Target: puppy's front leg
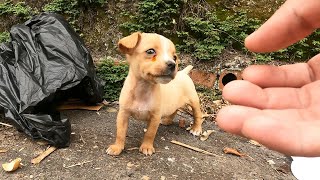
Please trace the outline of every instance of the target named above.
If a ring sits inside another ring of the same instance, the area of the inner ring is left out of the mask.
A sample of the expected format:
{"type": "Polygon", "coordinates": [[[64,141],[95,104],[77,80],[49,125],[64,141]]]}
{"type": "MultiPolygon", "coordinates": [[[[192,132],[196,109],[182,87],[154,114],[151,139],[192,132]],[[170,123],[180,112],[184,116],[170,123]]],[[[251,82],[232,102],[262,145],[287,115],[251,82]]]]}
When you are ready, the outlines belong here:
{"type": "Polygon", "coordinates": [[[125,111],[120,108],[119,112],[117,116],[117,133],[116,140],[114,144],[109,146],[109,147],[107,150],[107,154],[111,155],[115,155],[115,156],[120,154],[124,148],[125,140],[126,135],[128,127],[129,113],[125,111]]]}
{"type": "Polygon", "coordinates": [[[160,123],[161,115],[159,114],[155,115],[151,115],[151,118],[149,122],[148,123],[147,131],[144,136],[144,138],[142,144],[140,148],[140,152],[141,152],[146,155],[152,155],[155,151],[154,147],[153,146],[154,139],[160,123]]]}

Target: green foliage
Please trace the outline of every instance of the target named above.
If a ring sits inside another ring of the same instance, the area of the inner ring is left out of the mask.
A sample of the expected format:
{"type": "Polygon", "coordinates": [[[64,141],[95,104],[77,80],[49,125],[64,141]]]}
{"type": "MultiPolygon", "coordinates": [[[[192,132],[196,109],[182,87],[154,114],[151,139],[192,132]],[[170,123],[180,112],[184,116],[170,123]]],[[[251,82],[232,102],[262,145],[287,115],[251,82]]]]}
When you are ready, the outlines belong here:
{"type": "Polygon", "coordinates": [[[218,12],[201,13],[192,11],[192,9],[185,9],[185,1],[178,0],[172,1],[156,0],[158,1],[145,0],[141,0],[138,5],[136,14],[127,15],[129,20],[120,26],[129,32],[139,31],[159,33],[177,41],[176,44],[179,51],[192,54],[193,57],[199,60],[212,60],[217,57],[228,47],[232,47],[240,49],[244,49],[243,45],[244,38],[258,27],[260,21],[253,18],[249,18],[245,12],[239,12],[224,19],[218,17],[218,12]]]}
{"type": "Polygon", "coordinates": [[[104,98],[108,100],[113,101],[118,100],[122,86],[127,75],[129,70],[129,67],[127,63],[121,62],[117,63],[111,59],[109,58],[105,58],[97,68],[97,74],[101,79],[105,81],[105,85],[104,90],[105,93],[104,98]]]}
{"type": "Polygon", "coordinates": [[[154,32],[164,34],[164,35],[173,33],[173,31],[176,25],[177,19],[179,16],[180,11],[181,13],[181,8],[184,2],[183,0],[141,0],[138,4],[138,8],[137,13],[130,15],[127,12],[123,14],[128,17],[128,19],[132,20],[122,24],[121,27],[130,33],[135,31],[150,32],[154,32]]]}
{"type": "Polygon", "coordinates": [[[177,32],[178,37],[182,40],[177,46],[179,50],[187,53],[191,53],[193,57],[194,57],[200,60],[209,60],[221,54],[225,47],[224,45],[220,43],[221,39],[219,38],[221,33],[214,24],[207,20],[201,18],[195,17],[188,17],[184,19],[185,27],[184,31],[177,32]]]}
{"type": "Polygon", "coordinates": [[[218,18],[217,12],[212,12],[206,14],[202,19],[196,16],[192,17],[187,17],[183,18],[184,28],[182,32],[177,32],[178,36],[182,41],[177,45],[180,50],[193,55],[193,57],[199,60],[212,60],[217,57],[222,53],[224,49],[230,47],[238,49],[243,49],[243,43],[244,39],[249,33],[253,32],[260,22],[259,20],[247,17],[246,13],[242,12],[235,13],[234,15],[229,16],[224,19],[218,18]]]}
{"type": "MultiPolygon", "coordinates": [[[[147,0],[141,0],[138,5],[137,13],[131,14],[126,13],[128,21],[120,26],[130,33],[135,31],[154,32],[162,34],[174,40],[179,51],[192,54],[193,57],[198,60],[210,61],[221,55],[224,49],[231,48],[248,52],[244,46],[244,39],[258,28],[262,24],[262,20],[251,17],[244,11],[237,12],[220,10],[209,10],[205,8],[200,3],[196,3],[185,5],[187,1],[176,0],[172,1],[159,0],[155,1],[147,0]],[[204,10],[198,10],[204,8],[204,10]]],[[[276,52],[265,54],[257,54],[253,53],[258,61],[269,61],[274,59],[285,60],[295,60],[308,59],[320,52],[320,29],[310,36],[287,48],[276,52]]]]}
{"type": "Polygon", "coordinates": [[[6,0],[5,2],[1,3],[0,4],[0,15],[14,15],[25,18],[26,19],[30,18],[33,14],[33,9],[25,4],[25,2],[19,2],[15,4],[10,0],[11,1],[6,0]]]}
{"type": "Polygon", "coordinates": [[[75,29],[76,31],[78,30],[76,26],[77,26],[78,19],[82,10],[91,7],[101,6],[103,5],[108,1],[104,0],[52,0],[50,3],[46,4],[43,8],[44,11],[58,13],[66,15],[69,22],[75,29]]]}
{"type": "Polygon", "coordinates": [[[5,32],[1,32],[0,35],[0,43],[7,42],[9,42],[10,37],[10,33],[6,31],[5,32]]]}
{"type": "Polygon", "coordinates": [[[82,6],[101,6],[106,3],[106,0],[77,0],[79,5],[82,6]]]}

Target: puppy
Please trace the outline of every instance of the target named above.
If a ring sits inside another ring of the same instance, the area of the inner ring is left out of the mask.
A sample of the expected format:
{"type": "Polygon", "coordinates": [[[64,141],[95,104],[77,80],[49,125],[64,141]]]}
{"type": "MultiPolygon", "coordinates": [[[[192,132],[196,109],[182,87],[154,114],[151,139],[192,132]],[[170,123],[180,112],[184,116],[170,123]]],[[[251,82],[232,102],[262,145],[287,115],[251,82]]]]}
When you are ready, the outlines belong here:
{"type": "Polygon", "coordinates": [[[147,122],[147,129],[140,147],[140,152],[146,155],[152,155],[155,151],[153,144],[156,133],[160,123],[167,125],[171,124],[179,108],[187,104],[191,106],[193,111],[194,121],[190,131],[194,135],[200,135],[202,131],[202,115],[198,96],[193,83],[188,74],[193,66],[189,66],[183,70],[178,72],[178,59],[174,44],[168,39],[163,36],[156,34],[136,32],[123,38],[118,42],[119,50],[126,55],[127,60],[129,64],[129,72],[122,89],[119,100],[119,111],[117,117],[117,133],[115,143],[106,150],[109,155],[119,155],[124,148],[126,134],[128,126],[128,120],[131,116],[136,119],[142,120],[147,122]]]}

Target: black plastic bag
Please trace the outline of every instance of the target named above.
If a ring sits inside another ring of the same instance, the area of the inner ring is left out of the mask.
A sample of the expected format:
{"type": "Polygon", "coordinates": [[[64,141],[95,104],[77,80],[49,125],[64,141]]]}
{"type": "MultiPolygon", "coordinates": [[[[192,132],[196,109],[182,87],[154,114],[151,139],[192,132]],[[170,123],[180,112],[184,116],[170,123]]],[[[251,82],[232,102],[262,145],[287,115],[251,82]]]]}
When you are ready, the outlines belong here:
{"type": "Polygon", "coordinates": [[[79,98],[87,103],[96,103],[102,101],[103,91],[95,72],[95,70],[91,56],[80,37],[74,31],[61,15],[49,13],[42,13],[26,22],[12,27],[10,33],[11,39],[10,43],[0,44],[0,108],[4,109],[5,117],[16,126],[18,130],[23,131],[34,139],[42,139],[57,147],[65,147],[69,145],[71,129],[70,122],[65,118],[61,118],[55,107],[62,101],[70,97],[79,98]]]}

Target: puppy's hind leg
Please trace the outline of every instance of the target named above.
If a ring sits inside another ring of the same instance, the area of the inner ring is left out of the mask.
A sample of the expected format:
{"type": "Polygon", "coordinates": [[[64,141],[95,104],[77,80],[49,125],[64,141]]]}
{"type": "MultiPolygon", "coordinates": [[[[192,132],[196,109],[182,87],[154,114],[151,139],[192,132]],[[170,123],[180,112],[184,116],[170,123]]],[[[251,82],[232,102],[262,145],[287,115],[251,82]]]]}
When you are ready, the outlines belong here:
{"type": "Polygon", "coordinates": [[[192,108],[194,120],[194,122],[191,128],[190,133],[191,133],[196,136],[197,136],[201,135],[202,131],[202,122],[203,124],[202,112],[201,112],[199,99],[197,94],[195,94],[191,100],[190,98],[190,102],[189,104],[192,108]]]}
{"type": "Polygon", "coordinates": [[[161,120],[161,124],[164,125],[171,125],[173,122],[173,120],[175,116],[177,113],[177,112],[176,110],[173,114],[162,118],[161,120]]]}

